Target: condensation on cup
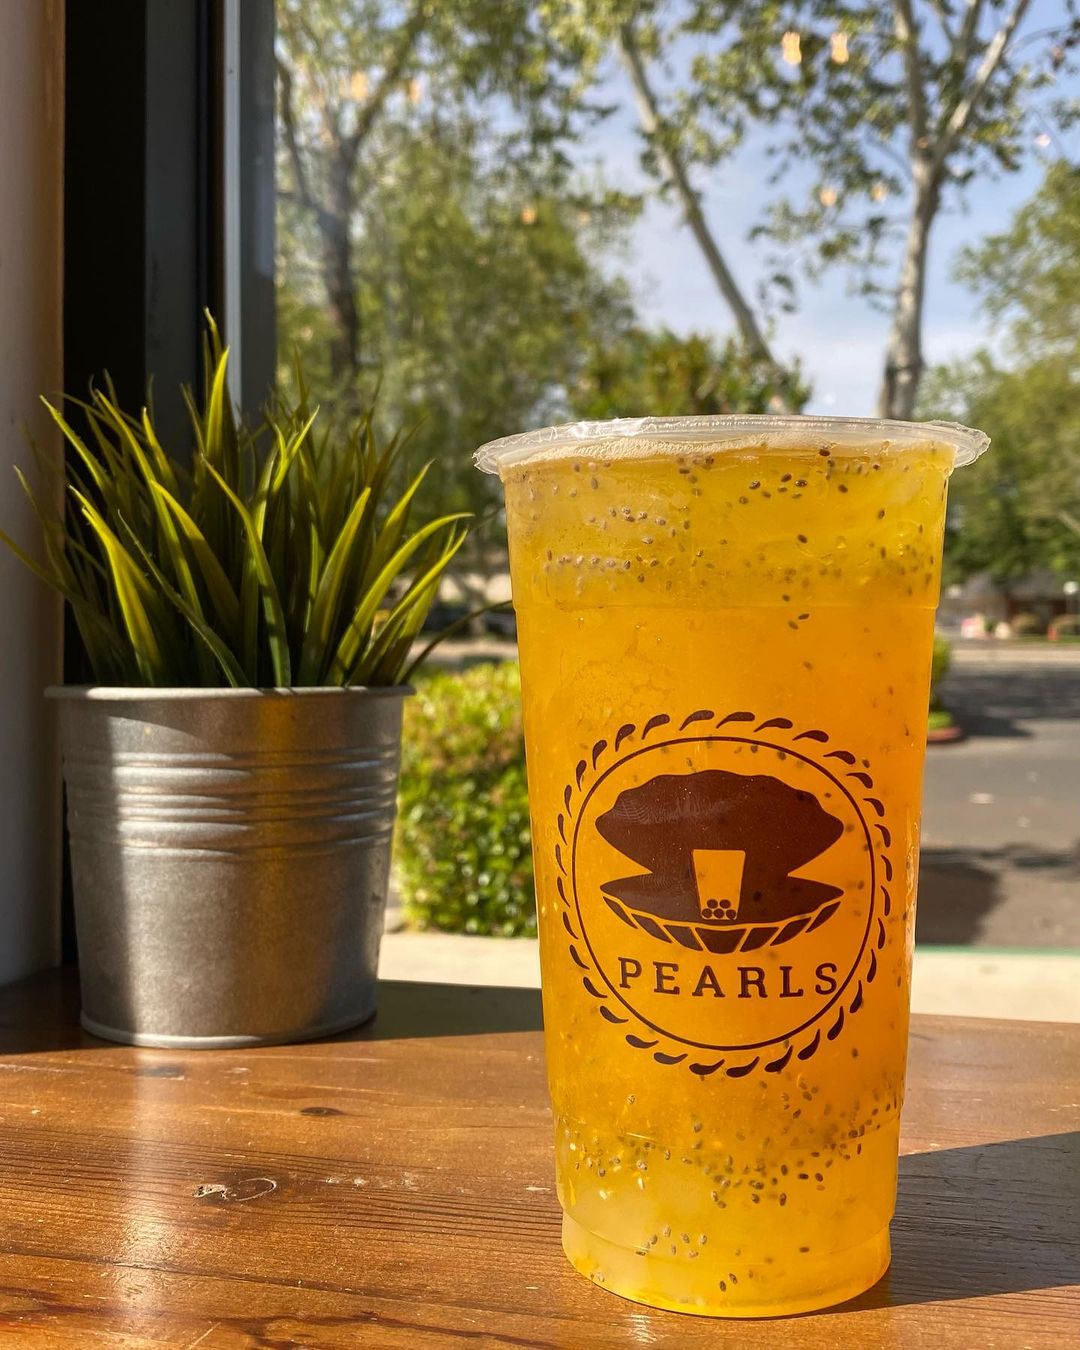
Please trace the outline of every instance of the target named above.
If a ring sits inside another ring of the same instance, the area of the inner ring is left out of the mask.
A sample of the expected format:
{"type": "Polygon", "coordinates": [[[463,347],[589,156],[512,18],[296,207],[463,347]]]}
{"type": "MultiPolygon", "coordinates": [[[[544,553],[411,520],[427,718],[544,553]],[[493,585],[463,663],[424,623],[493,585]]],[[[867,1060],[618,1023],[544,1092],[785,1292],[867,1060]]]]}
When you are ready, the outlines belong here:
{"type": "Polygon", "coordinates": [[[868,1288],[887,1270],[905,1070],[921,790],[933,634],[949,474],[984,451],[988,438],[961,426],[847,419],[751,416],[636,420],[549,428],[484,446],[477,463],[503,478],[520,649],[549,1071],[564,1249],[575,1268],[605,1289],[653,1306],[714,1316],[771,1316],[831,1306],[868,1288]]]}

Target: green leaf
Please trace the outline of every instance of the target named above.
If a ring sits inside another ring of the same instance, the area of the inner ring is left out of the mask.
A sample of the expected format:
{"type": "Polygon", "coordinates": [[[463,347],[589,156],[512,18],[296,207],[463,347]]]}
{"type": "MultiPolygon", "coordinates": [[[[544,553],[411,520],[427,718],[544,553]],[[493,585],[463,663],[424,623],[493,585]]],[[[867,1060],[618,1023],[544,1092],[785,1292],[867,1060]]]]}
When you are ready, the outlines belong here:
{"type": "Polygon", "coordinates": [[[233,687],[250,687],[250,682],[228,646],[206,621],[200,610],[185,598],[169,581],[156,564],[144,546],[133,536],[133,541],[146,565],[161,589],[187,621],[195,635],[218,663],[229,684],[233,687]]]}
{"type": "Polygon", "coordinates": [[[279,430],[279,448],[278,463],[270,490],[275,494],[281,490],[297,456],[307,438],[320,410],[316,407],[300,428],[287,443],[279,430]]]}
{"type": "Polygon", "coordinates": [[[420,575],[387,617],[359,666],[350,673],[349,683],[382,683],[387,679],[395,679],[400,672],[403,661],[422,625],[437,592],[443,573],[466,539],[467,530],[453,533],[433,564],[420,575]]]}
{"type": "Polygon", "coordinates": [[[96,488],[105,495],[108,491],[109,480],[96,456],[92,454],[82,439],[74,430],[56,407],[43,397],[41,401],[69,444],[75,449],[88,471],[96,488]]]}
{"type": "Polygon", "coordinates": [[[33,574],[47,586],[68,599],[79,599],[78,595],[55,569],[50,570],[34,559],[9,535],[0,529],[0,541],[8,547],[11,551],[33,574]]]}
{"type": "Polygon", "coordinates": [[[176,472],[159,441],[148,409],[144,408],[142,414],[143,433],[154,459],[157,470],[157,482],[175,497],[179,491],[176,472]]]}
{"type": "MultiPolygon", "coordinates": [[[[120,409],[103,395],[98,395],[98,402],[126,445],[130,457],[142,475],[149,490],[159,552],[163,563],[167,561],[188,607],[203,621],[200,597],[176,521],[167,504],[171,499],[168,489],[157,477],[159,466],[156,454],[152,460],[138,440],[132,427],[120,409]]],[[[125,528],[144,560],[150,556],[138,534],[124,517],[125,528]]],[[[211,670],[206,653],[200,644],[197,652],[202,676],[205,682],[210,682],[211,670]]],[[[164,476],[167,483],[175,484],[175,477],[166,463],[164,476]]],[[[162,570],[151,564],[156,575],[163,575],[162,570]]],[[[156,442],[151,429],[151,440],[156,442]]]]}
{"type": "Polygon", "coordinates": [[[355,666],[379,607],[390,586],[413,554],[433,535],[453,522],[465,518],[467,513],[458,513],[436,519],[423,527],[404,543],[388,561],[366,591],[338,644],[324,682],[331,685],[343,684],[355,666]]]}
{"type": "Polygon", "coordinates": [[[234,643],[239,637],[240,605],[232,586],[199,527],[180,503],[160,484],[153,484],[152,491],[156,500],[162,503],[173,516],[192,552],[207,590],[224,630],[234,643]]]}
{"type": "Polygon", "coordinates": [[[370,564],[372,571],[378,572],[398,546],[407,524],[409,511],[413,500],[431,467],[430,461],[420,470],[387,517],[379,534],[370,564]]]}
{"type": "Polygon", "coordinates": [[[166,660],[146,608],[146,600],[153,601],[153,593],[127,551],[93,505],[82,494],[75,493],[86,519],[99,539],[109,564],[113,583],[127,632],[139,671],[148,685],[168,684],[166,660]]]}
{"type": "Polygon", "coordinates": [[[326,663],[332,638],[337,625],[345,584],[371,495],[370,488],[365,488],[354,504],[326,562],[319,581],[304,638],[298,682],[303,685],[312,683],[326,663]]]}
{"type": "MultiPolygon", "coordinates": [[[[214,466],[208,459],[207,468],[234,508],[242,524],[247,543],[247,556],[255,572],[267,627],[267,637],[274,683],[278,687],[288,687],[292,684],[290,656],[285,618],[256,522],[248,509],[214,466]]],[[[258,671],[248,667],[247,674],[258,682],[258,671]]]]}
{"type": "Polygon", "coordinates": [[[444,641],[455,633],[464,630],[475,620],[488,613],[507,610],[512,608],[510,601],[504,601],[483,605],[449,624],[434,636],[402,672],[400,679],[402,683],[408,683],[422,666],[433,651],[444,641]]]}

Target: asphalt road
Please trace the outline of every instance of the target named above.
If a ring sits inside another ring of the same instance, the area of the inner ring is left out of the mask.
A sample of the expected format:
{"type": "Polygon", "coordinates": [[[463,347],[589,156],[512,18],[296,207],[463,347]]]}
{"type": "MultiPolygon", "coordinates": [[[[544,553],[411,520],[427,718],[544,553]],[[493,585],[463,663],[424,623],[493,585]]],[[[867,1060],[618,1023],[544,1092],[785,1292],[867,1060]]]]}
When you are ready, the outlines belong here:
{"type": "Polygon", "coordinates": [[[990,643],[969,647],[957,643],[953,668],[943,688],[944,701],[970,735],[963,743],[930,747],[927,764],[917,941],[923,944],[1080,950],[1080,648],[999,647],[990,643]]]}

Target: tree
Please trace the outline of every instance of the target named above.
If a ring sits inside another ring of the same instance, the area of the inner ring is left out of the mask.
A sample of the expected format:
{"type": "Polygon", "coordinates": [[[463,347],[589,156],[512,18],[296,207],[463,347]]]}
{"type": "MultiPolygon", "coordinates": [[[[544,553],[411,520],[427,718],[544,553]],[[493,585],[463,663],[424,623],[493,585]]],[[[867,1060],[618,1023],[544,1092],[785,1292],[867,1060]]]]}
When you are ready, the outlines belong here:
{"type": "MultiPolygon", "coordinates": [[[[481,604],[484,579],[503,546],[498,483],[473,469],[472,452],[485,441],[564,414],[566,389],[576,382],[586,353],[608,337],[616,339],[632,318],[625,284],[597,269],[592,254],[616,226],[559,191],[530,196],[515,169],[495,170],[479,161],[457,128],[445,141],[406,138],[369,194],[357,230],[362,243],[355,277],[357,309],[364,335],[367,366],[353,381],[354,389],[379,389],[379,412],[384,421],[411,427],[410,461],[437,462],[416,503],[422,515],[469,509],[479,518],[454,574],[476,604],[481,604]]],[[[278,293],[283,338],[301,343],[318,392],[332,402],[338,391],[328,355],[334,324],[315,277],[305,271],[297,249],[278,293]]],[[[346,417],[352,406],[346,399],[338,405],[346,417]]]]}
{"type": "Polygon", "coordinates": [[[614,227],[553,187],[542,196],[527,196],[515,172],[497,173],[454,147],[414,141],[403,153],[400,177],[382,187],[369,220],[369,248],[363,306],[373,352],[379,361],[382,396],[395,415],[414,425],[417,455],[440,460],[439,487],[443,502],[476,507],[493,484],[473,470],[470,453],[482,441],[560,416],[587,352],[603,341],[616,340],[632,318],[626,284],[601,272],[593,256],[614,227]]]}
{"type": "Polygon", "coordinates": [[[954,273],[980,297],[986,315],[997,324],[1007,324],[1009,353],[1016,363],[1032,363],[1052,355],[1074,358],[1080,353],[1080,167],[1060,160],[1049,167],[1040,190],[1016,214],[1008,229],[962,251],[954,273]]]}
{"type": "Polygon", "coordinates": [[[416,502],[421,514],[468,509],[479,519],[454,574],[474,605],[482,602],[485,577],[504,546],[496,483],[473,470],[471,452],[482,442],[560,413],[585,352],[601,333],[620,333],[631,318],[626,286],[596,266],[596,255],[611,248],[635,204],[574,173],[562,150],[573,120],[560,82],[560,57],[530,25],[526,4],[468,0],[403,8],[364,0],[335,5],[307,1],[285,5],[279,45],[280,139],[279,276],[280,380],[289,385],[291,348],[299,345],[314,395],[348,418],[379,387],[378,414],[384,423],[412,426],[411,462],[437,461],[416,502]]]}
{"type": "Polygon", "coordinates": [[[1011,172],[1036,140],[1028,119],[1038,119],[1043,140],[1052,138],[1054,118],[1068,113],[1054,98],[1055,83],[1068,72],[1080,34],[1074,0],[1065,0],[1060,21],[1039,32],[1023,32],[1031,0],[792,0],[688,0],[677,6],[657,0],[584,0],[566,17],[567,7],[550,0],[545,12],[560,33],[577,21],[580,58],[595,71],[605,46],[615,46],[629,75],[645,140],[644,164],[663,191],[675,194],[748,349],[772,361],[755,308],[723,258],[716,231],[705,219],[697,185],[719,170],[754,124],[766,130],[774,186],[800,165],[815,169],[807,200],[772,199],[757,235],[773,239],[782,251],[768,262],[784,303],[790,303],[794,262],[814,273],[827,266],[847,266],[864,294],[889,309],[890,321],[879,399],[881,415],[911,417],[923,371],[922,329],[930,238],[939,213],[978,174],[1011,172]]]}
{"type": "MultiPolygon", "coordinates": [[[[576,173],[563,151],[576,120],[592,114],[586,100],[570,106],[567,61],[537,27],[525,0],[448,0],[405,7],[371,1],[290,0],[282,8],[279,53],[280,132],[279,299],[283,383],[289,383],[291,348],[301,345],[315,396],[348,414],[379,385],[381,414],[387,422],[413,425],[413,456],[439,460],[417,504],[487,512],[498,487],[474,472],[470,457],[477,444],[563,410],[564,394],[595,335],[622,331],[631,316],[626,286],[597,266],[597,255],[614,247],[635,203],[576,173]]],[[[476,563],[486,534],[480,529],[469,543],[476,563]]]]}
{"type": "Polygon", "coordinates": [[[340,382],[359,371],[361,356],[360,323],[353,272],[353,223],[359,186],[357,180],[359,158],[391,101],[407,95],[406,73],[414,63],[427,9],[417,0],[401,23],[384,26],[371,6],[363,6],[364,23],[343,24],[340,8],[306,0],[293,0],[278,6],[279,43],[277,56],[280,123],[284,147],[280,194],[308,215],[316,231],[321,277],[334,326],[329,346],[332,376],[340,382]],[[377,71],[373,84],[367,68],[377,71]]]}
{"type": "Polygon", "coordinates": [[[356,270],[357,229],[365,203],[405,136],[426,135],[434,125],[442,132],[459,120],[489,129],[485,152],[546,173],[568,131],[573,103],[569,96],[570,64],[534,19],[530,0],[415,0],[403,5],[371,0],[283,0],[277,7],[279,38],[277,50],[280,136],[279,192],[308,226],[333,327],[329,354],[332,378],[344,389],[366,361],[356,270]],[[494,115],[482,120],[472,114],[484,103],[494,115]]]}
{"type": "Polygon", "coordinates": [[[984,571],[1007,592],[1010,584],[1044,568],[1066,577],[1080,575],[1080,532],[1069,523],[1080,522],[1080,381],[1072,364],[1059,358],[1014,370],[1001,369],[985,351],[968,362],[929,372],[922,407],[927,415],[948,416],[985,429],[992,435],[992,448],[976,464],[960,471],[952,481],[946,547],[947,575],[957,580],[984,571]]]}
{"type": "MultiPolygon", "coordinates": [[[[594,346],[568,396],[573,415],[588,419],[652,415],[764,413],[775,409],[779,393],[776,368],[730,337],[721,345],[709,337],[692,333],[683,339],[666,329],[653,333],[634,327],[614,341],[603,339],[594,346]]],[[[790,407],[801,408],[810,393],[794,372],[784,372],[783,398],[790,407]]]]}
{"type": "MultiPolygon", "coordinates": [[[[723,137],[706,132],[700,121],[691,128],[686,91],[678,93],[673,107],[667,107],[654,78],[654,70],[667,68],[671,53],[700,19],[698,3],[688,3],[671,13],[662,0],[581,0],[569,7],[560,0],[540,0],[539,9],[559,44],[575,53],[583,73],[582,89],[598,75],[609,49],[615,51],[629,82],[643,140],[642,163],[663,197],[674,197],[698,247],[710,277],[734,321],[741,345],[750,361],[766,373],[773,390],[769,407],[774,411],[798,407],[799,380],[773,352],[768,331],[728,262],[718,234],[708,219],[692,172],[704,159],[712,166],[737,148],[745,128],[745,118],[729,118],[723,137]]],[[[748,83],[756,88],[767,62],[764,28],[753,23],[737,25],[729,49],[745,71],[755,72],[748,83]]],[[[738,17],[740,6],[729,0],[715,7],[730,19],[738,17]]],[[[691,80],[697,75],[700,57],[692,63],[691,80]]]]}
{"type": "Polygon", "coordinates": [[[909,418],[913,413],[924,368],[922,333],[930,240],[937,217],[977,175],[1010,173],[1018,169],[1038,137],[1050,143],[1056,109],[1052,96],[1059,77],[1072,71],[1071,54],[1080,36],[1073,0],[1066,0],[1060,21],[1041,31],[1023,33],[1030,0],[888,0],[888,4],[803,4],[787,7],[786,21],[799,40],[787,54],[798,74],[788,81],[799,94],[786,105],[792,133],[778,148],[780,172],[809,155],[818,170],[808,203],[798,206],[783,199],[775,205],[768,227],[780,241],[810,244],[812,265],[849,265],[867,294],[883,301],[891,316],[879,397],[880,415],[909,418]]]}
{"type": "Polygon", "coordinates": [[[986,314],[1004,328],[1004,362],[986,353],[931,373],[921,406],[928,415],[951,416],[986,428],[994,438],[990,453],[954,480],[948,555],[951,568],[960,575],[987,570],[1001,585],[1043,566],[1073,578],[1080,574],[1080,241],[1080,170],[1063,163],[1051,167],[1038,194],[1018,212],[1008,229],[963,252],[956,271],[981,296],[986,314]]]}

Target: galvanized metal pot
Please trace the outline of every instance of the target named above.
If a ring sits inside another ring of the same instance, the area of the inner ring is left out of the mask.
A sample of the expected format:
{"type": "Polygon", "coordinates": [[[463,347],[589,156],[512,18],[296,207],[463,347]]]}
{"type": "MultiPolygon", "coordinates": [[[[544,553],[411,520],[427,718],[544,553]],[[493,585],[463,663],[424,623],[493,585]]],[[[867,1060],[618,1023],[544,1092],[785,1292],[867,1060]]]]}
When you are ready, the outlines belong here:
{"type": "Polygon", "coordinates": [[[405,689],[216,690],[62,687],[47,691],[59,703],[83,1005],[82,1024],[95,1035],[135,1045],[207,1048],[284,1042],[327,1035],[361,1023],[375,1012],[377,964],[387,890],[405,689]]]}

